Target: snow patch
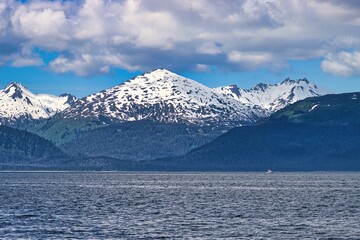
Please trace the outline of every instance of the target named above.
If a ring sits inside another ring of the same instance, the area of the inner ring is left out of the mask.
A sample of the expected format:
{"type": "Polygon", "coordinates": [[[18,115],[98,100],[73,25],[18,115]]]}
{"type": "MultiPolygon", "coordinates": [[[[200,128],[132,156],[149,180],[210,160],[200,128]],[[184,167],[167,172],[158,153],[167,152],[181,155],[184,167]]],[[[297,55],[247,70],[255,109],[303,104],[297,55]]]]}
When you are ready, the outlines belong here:
{"type": "Polygon", "coordinates": [[[313,106],[312,107],[308,112],[309,112],[313,111],[317,106],[318,108],[318,104],[317,104],[313,106]]]}

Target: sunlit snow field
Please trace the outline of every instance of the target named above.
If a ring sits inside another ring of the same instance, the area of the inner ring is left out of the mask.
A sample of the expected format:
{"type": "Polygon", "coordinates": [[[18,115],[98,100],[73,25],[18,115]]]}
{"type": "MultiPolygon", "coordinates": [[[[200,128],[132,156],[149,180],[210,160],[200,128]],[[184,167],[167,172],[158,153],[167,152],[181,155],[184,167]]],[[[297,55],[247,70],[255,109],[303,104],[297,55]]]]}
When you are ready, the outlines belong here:
{"type": "Polygon", "coordinates": [[[276,173],[272,174],[260,173],[90,173],[43,172],[1,172],[0,177],[0,239],[24,238],[29,239],[55,239],[68,238],[93,239],[116,238],[124,239],[193,238],[218,239],[222,238],[237,239],[299,239],[360,238],[360,173],[276,173]]]}

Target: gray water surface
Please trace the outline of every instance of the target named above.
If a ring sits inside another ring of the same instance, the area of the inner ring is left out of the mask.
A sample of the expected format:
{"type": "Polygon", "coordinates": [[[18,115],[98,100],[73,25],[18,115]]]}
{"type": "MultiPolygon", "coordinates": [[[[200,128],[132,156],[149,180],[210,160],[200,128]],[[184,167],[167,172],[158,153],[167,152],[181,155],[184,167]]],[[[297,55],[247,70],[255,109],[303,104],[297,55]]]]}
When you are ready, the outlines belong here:
{"type": "Polygon", "coordinates": [[[80,239],[157,239],[162,238],[181,239],[186,238],[207,239],[360,239],[360,173],[276,173],[272,174],[258,173],[108,173],[42,173],[38,172],[28,173],[23,172],[11,173],[1,172],[0,177],[0,239],[61,239],[65,238],[80,239]]]}

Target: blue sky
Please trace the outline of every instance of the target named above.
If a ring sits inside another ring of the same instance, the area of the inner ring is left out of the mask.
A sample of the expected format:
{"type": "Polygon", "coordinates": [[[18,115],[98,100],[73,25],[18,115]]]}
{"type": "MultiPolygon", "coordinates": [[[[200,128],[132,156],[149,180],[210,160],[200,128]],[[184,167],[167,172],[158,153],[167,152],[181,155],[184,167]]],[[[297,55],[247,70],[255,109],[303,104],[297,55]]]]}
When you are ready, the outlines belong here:
{"type": "Polygon", "coordinates": [[[271,0],[267,1],[255,0],[225,0],[221,1],[201,0],[123,0],[119,1],[101,0],[59,1],[34,0],[26,1],[5,0],[0,3],[0,88],[13,81],[20,82],[36,93],[48,93],[57,94],[69,92],[81,97],[118,84],[143,72],[158,68],[166,68],[181,75],[191,78],[211,87],[234,84],[244,88],[249,88],[260,82],[277,83],[288,77],[292,79],[306,78],[320,86],[334,92],[360,91],[360,1],[318,0],[271,0]]]}

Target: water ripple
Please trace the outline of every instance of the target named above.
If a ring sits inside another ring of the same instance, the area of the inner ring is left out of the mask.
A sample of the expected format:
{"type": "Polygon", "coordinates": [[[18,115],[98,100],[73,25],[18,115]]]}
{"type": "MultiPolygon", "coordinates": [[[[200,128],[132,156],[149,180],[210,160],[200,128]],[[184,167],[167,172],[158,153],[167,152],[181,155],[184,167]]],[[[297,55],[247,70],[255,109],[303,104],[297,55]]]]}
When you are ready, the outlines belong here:
{"type": "Polygon", "coordinates": [[[277,173],[272,175],[257,173],[193,173],[176,174],[154,173],[3,173],[0,176],[0,239],[57,239],[61,238],[86,239],[198,239],[360,239],[360,173],[277,173]]]}

